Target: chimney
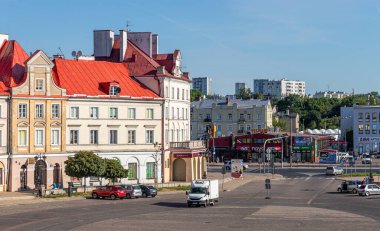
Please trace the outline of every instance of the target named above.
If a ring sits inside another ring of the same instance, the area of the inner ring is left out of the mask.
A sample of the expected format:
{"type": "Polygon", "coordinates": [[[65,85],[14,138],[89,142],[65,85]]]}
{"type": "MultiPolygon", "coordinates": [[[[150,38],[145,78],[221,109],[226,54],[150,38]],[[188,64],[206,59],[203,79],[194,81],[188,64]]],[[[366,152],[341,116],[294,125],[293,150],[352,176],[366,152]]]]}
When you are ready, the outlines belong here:
{"type": "Polygon", "coordinates": [[[183,78],[189,79],[189,74],[190,76],[189,72],[183,72],[183,78]]]}
{"type": "Polygon", "coordinates": [[[9,36],[6,34],[0,34],[0,49],[3,44],[3,42],[9,40],[9,36]]]}
{"type": "Polygon", "coordinates": [[[228,105],[230,101],[230,97],[228,96],[226,96],[226,104],[228,105]]]}
{"type": "Polygon", "coordinates": [[[152,37],[152,56],[158,54],[158,34],[153,34],[152,37]]]}
{"type": "Polygon", "coordinates": [[[122,62],[124,61],[125,53],[126,55],[127,45],[127,31],[121,30],[120,31],[120,37],[119,35],[120,43],[120,54],[119,61],[122,62]]]}
{"type": "Polygon", "coordinates": [[[110,57],[112,49],[114,42],[114,32],[111,30],[94,30],[94,56],[97,57],[110,57]]]}

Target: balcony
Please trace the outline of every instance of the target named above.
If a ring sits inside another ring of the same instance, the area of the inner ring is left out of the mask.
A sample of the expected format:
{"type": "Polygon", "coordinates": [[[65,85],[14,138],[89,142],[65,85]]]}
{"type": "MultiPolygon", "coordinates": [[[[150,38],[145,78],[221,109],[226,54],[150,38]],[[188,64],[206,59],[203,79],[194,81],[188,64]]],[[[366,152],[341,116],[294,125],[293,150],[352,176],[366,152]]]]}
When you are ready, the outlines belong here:
{"type": "Polygon", "coordinates": [[[202,140],[192,140],[194,141],[177,142],[170,142],[170,148],[188,149],[195,148],[200,148],[204,147],[204,141],[202,140]]]}
{"type": "Polygon", "coordinates": [[[238,129],[238,134],[244,134],[245,132],[245,130],[243,129],[239,130],[238,129]]]}
{"type": "Polygon", "coordinates": [[[206,118],[205,117],[204,122],[211,122],[211,118],[206,118]]]}
{"type": "Polygon", "coordinates": [[[247,120],[244,118],[240,118],[239,117],[238,122],[245,122],[247,120]]]}

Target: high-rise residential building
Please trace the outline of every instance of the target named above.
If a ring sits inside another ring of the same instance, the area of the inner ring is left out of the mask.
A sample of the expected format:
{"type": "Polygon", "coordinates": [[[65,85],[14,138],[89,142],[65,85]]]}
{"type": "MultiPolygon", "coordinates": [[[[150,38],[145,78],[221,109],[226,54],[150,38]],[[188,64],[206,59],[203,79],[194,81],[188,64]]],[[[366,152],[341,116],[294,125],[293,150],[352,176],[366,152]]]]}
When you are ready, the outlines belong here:
{"type": "Polygon", "coordinates": [[[288,96],[292,94],[298,95],[305,96],[306,92],[305,91],[305,83],[304,81],[294,80],[289,80],[285,78],[284,79],[278,80],[258,79],[254,80],[254,93],[260,93],[269,98],[275,98],[280,99],[284,97],[288,96]]]}
{"type": "Polygon", "coordinates": [[[202,93],[202,95],[211,95],[212,93],[212,79],[209,77],[198,77],[196,78],[192,78],[192,89],[197,89],[201,91],[202,93]]]}
{"type": "Polygon", "coordinates": [[[319,91],[321,92],[316,92],[313,97],[314,98],[335,98],[339,99],[353,95],[350,93],[343,92],[337,91],[319,91]]]}
{"type": "Polygon", "coordinates": [[[239,93],[241,89],[245,89],[246,87],[246,83],[240,82],[236,82],[235,85],[235,95],[239,94],[239,93]]]}

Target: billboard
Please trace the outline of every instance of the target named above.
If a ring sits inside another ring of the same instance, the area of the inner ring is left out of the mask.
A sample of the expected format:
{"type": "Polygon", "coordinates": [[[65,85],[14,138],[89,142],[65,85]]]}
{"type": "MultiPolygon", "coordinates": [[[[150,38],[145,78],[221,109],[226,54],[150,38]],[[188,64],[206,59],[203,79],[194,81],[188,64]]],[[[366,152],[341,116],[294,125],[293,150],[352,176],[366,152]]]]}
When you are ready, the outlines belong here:
{"type": "Polygon", "coordinates": [[[311,137],[301,136],[298,136],[294,137],[294,145],[297,146],[309,146],[311,142],[311,137]]]}
{"type": "Polygon", "coordinates": [[[319,163],[330,164],[336,164],[337,160],[337,151],[335,150],[321,150],[319,153],[319,163]]]}
{"type": "Polygon", "coordinates": [[[242,175],[243,164],[243,160],[241,159],[231,159],[231,177],[238,178],[242,175]]]}

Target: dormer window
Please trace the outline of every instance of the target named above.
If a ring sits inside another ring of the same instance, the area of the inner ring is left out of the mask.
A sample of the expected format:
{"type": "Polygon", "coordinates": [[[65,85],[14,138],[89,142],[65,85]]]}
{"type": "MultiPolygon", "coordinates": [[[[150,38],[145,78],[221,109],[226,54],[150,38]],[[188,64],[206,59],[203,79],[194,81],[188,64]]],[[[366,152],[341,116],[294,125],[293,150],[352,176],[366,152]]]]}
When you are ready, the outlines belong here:
{"type": "Polygon", "coordinates": [[[116,85],[112,85],[114,86],[110,86],[110,93],[109,95],[113,96],[117,96],[120,92],[120,87],[116,85]]]}
{"type": "Polygon", "coordinates": [[[35,88],[36,91],[43,91],[44,89],[44,79],[36,79],[36,83],[35,88]]]}

